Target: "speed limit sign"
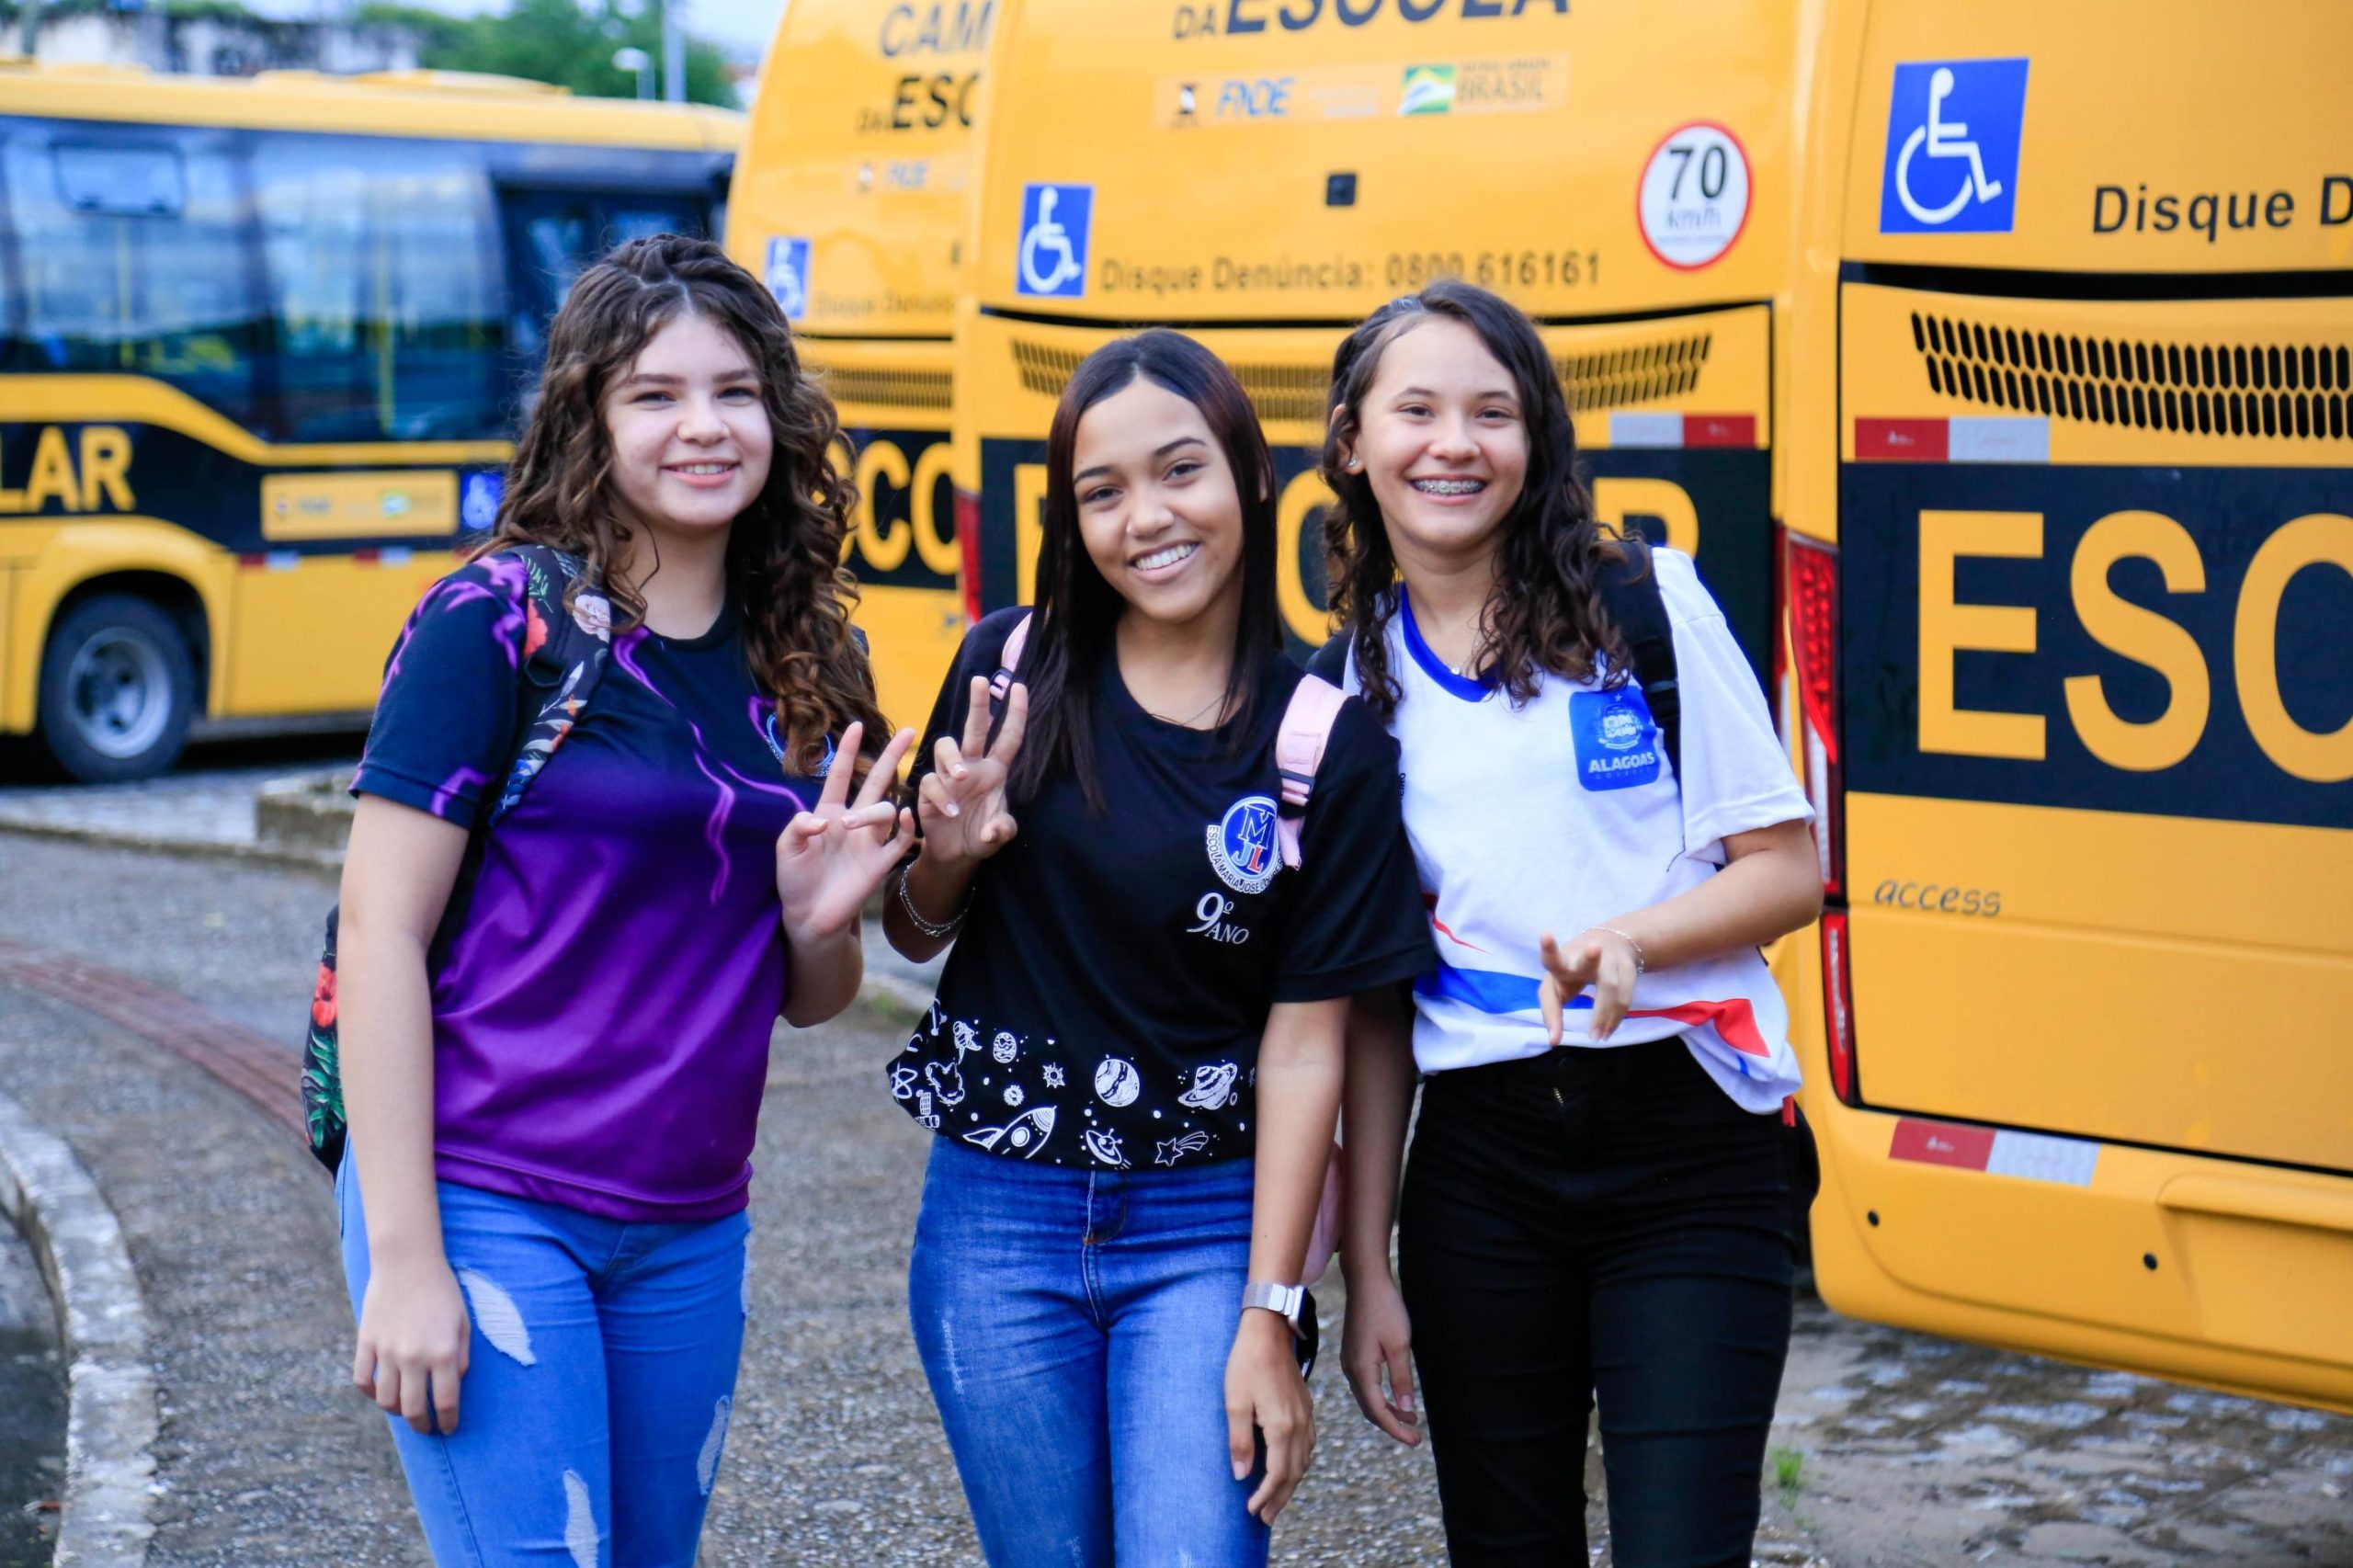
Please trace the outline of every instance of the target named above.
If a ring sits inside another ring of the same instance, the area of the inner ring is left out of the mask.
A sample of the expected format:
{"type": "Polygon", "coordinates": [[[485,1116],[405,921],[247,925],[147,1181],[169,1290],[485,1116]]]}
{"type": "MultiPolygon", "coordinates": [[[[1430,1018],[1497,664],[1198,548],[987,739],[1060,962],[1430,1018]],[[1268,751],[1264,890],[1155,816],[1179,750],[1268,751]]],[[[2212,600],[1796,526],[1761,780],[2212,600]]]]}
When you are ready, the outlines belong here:
{"type": "Polygon", "coordinates": [[[1638,218],[1646,244],[1658,261],[1681,271],[1711,266],[1731,247],[1744,230],[1750,206],[1750,171],[1744,148],[1730,130],[1712,122],[1696,121],[1670,132],[1657,146],[1646,165],[1638,192],[1638,218]]]}

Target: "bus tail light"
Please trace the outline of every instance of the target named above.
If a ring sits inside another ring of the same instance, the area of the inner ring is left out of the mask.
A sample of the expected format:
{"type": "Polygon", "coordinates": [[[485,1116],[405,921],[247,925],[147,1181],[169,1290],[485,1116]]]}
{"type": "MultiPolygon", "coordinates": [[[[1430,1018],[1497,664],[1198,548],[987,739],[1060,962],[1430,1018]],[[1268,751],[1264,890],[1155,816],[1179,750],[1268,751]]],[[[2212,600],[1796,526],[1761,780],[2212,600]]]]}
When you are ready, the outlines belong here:
{"type": "Polygon", "coordinates": [[[959,488],[953,492],[953,522],[960,551],[963,608],[968,624],[975,624],[982,619],[981,555],[981,519],[979,496],[974,493],[959,488]]]}
{"type": "Polygon", "coordinates": [[[1848,916],[1844,911],[1825,911],[1820,922],[1825,1019],[1825,1046],[1834,1093],[1841,1102],[1849,1106],[1860,1105],[1853,1028],[1848,916]]]}
{"type": "Polygon", "coordinates": [[[1840,756],[1837,626],[1837,552],[1836,548],[1791,534],[1786,536],[1786,591],[1800,708],[1805,787],[1815,813],[1814,833],[1825,892],[1834,903],[1843,901],[1845,889],[1843,774],[1840,756]]]}

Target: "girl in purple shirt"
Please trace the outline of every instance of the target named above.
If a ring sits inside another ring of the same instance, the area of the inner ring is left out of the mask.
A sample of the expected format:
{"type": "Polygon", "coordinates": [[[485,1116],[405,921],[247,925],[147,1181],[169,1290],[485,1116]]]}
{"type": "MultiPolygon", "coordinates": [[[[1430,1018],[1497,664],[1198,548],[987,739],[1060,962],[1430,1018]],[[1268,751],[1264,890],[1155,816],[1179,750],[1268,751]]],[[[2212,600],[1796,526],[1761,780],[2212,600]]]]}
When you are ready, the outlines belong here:
{"type": "Polygon", "coordinates": [[[690,1564],[722,1449],[743,1332],[747,1164],[775,1020],[807,1027],[840,1012],[860,985],[859,908],[912,840],[912,819],[885,795],[913,732],[886,736],[838,562],[853,491],[828,458],[837,422],[827,397],[801,375],[785,321],[765,289],[710,243],[666,236],[630,243],[582,275],[551,327],[545,379],[489,540],[425,597],[395,648],[364,760],[342,892],[338,1006],[350,1143],[336,1182],[357,1328],[353,1381],[386,1410],[430,1546],[440,1563],[690,1564]],[[574,622],[610,643],[602,676],[527,790],[489,826],[522,726],[548,700],[522,680],[550,634],[531,577],[554,561],[575,574],[562,603],[574,622]]]}

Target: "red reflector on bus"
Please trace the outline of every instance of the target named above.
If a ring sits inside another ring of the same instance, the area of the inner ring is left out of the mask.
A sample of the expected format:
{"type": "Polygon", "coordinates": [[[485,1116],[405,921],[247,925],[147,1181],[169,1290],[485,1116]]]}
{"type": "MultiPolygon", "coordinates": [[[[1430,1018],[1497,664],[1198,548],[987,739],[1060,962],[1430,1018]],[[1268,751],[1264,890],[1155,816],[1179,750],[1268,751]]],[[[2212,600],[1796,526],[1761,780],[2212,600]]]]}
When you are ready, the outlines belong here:
{"type": "Polygon", "coordinates": [[[1984,1171],[1991,1158],[1995,1132],[1990,1129],[1906,1118],[1898,1119],[1892,1133],[1890,1158],[1984,1171]]]}
{"type": "Polygon", "coordinates": [[[1684,419],[1683,440],[1687,448],[1755,448],[1757,444],[1756,416],[1749,415],[1685,415],[1684,419]]]}
{"type": "Polygon", "coordinates": [[[1999,1176],[2084,1187],[2093,1184],[2101,1146],[2098,1142],[2005,1128],[1997,1129],[1906,1117],[1898,1119],[1891,1134],[1890,1158],[1947,1166],[1999,1176]]]}
{"type": "Polygon", "coordinates": [[[953,494],[953,521],[960,551],[963,607],[968,624],[976,624],[982,617],[980,529],[980,507],[977,494],[959,488],[953,494]]]}
{"type": "Polygon", "coordinates": [[[1828,910],[1820,918],[1824,1001],[1825,1045],[1834,1092],[1842,1104],[1859,1105],[1855,1062],[1847,913],[1828,910]]]}
{"type": "Polygon", "coordinates": [[[1949,426],[1945,418],[1878,418],[1859,416],[1855,423],[1856,460],[1947,461],[1949,455],[1949,426]]]}

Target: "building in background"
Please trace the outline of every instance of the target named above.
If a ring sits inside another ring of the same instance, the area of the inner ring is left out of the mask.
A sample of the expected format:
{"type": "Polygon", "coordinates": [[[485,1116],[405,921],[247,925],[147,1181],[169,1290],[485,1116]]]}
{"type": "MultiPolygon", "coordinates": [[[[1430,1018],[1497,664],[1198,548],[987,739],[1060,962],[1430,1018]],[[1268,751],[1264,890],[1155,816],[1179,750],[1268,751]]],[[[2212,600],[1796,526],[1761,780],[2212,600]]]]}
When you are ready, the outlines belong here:
{"type": "Polygon", "coordinates": [[[315,6],[245,6],[235,0],[169,0],[160,5],[120,4],[119,0],[52,0],[34,7],[11,7],[1,39],[18,54],[30,54],[45,64],[138,67],[151,71],[213,76],[248,76],[263,70],[306,69],[335,74],[414,70],[422,66],[425,40],[416,28],[392,22],[347,20],[315,6]]]}

